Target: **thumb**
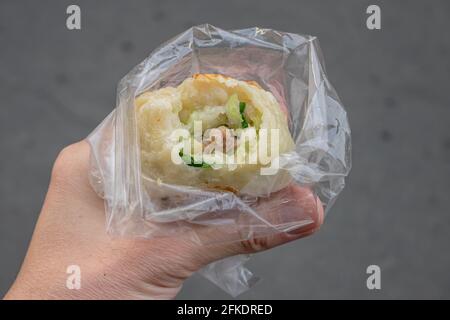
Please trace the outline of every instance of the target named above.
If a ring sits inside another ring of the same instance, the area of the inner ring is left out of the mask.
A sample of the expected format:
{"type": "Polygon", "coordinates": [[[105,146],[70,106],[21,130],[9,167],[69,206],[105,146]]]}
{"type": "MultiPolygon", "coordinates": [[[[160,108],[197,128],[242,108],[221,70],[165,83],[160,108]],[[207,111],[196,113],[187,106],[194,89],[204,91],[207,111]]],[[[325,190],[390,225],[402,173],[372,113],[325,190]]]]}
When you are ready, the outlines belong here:
{"type": "Polygon", "coordinates": [[[195,246],[195,254],[197,259],[203,266],[232,255],[254,253],[262,251],[311,235],[320,228],[324,218],[324,210],[319,198],[308,188],[293,185],[273,194],[270,198],[259,201],[257,205],[258,217],[245,213],[231,226],[203,227],[196,227],[196,234],[200,240],[195,246]],[[205,244],[212,243],[210,246],[205,244]]]}

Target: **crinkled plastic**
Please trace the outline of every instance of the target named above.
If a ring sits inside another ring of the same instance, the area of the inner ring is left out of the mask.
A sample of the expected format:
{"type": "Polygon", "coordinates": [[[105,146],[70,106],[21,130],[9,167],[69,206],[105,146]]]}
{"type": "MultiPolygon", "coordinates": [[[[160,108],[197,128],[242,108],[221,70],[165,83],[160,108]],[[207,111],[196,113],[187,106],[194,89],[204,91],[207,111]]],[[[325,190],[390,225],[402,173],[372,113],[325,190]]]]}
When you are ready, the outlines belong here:
{"type": "MultiPolygon", "coordinates": [[[[195,226],[207,226],[215,234],[214,241],[232,241],[245,240],[293,230],[313,222],[309,213],[297,213],[302,206],[285,188],[273,195],[269,192],[261,197],[217,191],[211,191],[180,185],[169,185],[153,180],[142,173],[140,162],[139,141],[134,104],[135,97],[145,91],[178,85],[187,78],[198,73],[218,73],[242,80],[253,80],[266,90],[270,91],[287,111],[289,129],[295,142],[295,151],[281,156],[280,167],[291,175],[293,184],[309,188],[324,206],[326,213],[344,187],[344,180],[351,168],[350,149],[350,129],[345,111],[335,91],[326,77],[322,57],[316,37],[282,32],[258,27],[228,31],[207,24],[191,28],[160,46],[121,80],[118,86],[116,108],[88,137],[92,150],[90,178],[92,186],[105,201],[108,233],[116,236],[139,237],[149,238],[184,233],[207,245],[212,242],[211,238],[198,233],[195,226]],[[292,201],[296,214],[290,214],[288,206],[276,219],[269,218],[277,207],[292,201]]],[[[243,265],[248,256],[237,256],[213,263],[200,271],[204,276],[235,297],[249,288],[257,279],[243,265]]],[[[265,182],[270,186],[270,175],[265,182]]]]}

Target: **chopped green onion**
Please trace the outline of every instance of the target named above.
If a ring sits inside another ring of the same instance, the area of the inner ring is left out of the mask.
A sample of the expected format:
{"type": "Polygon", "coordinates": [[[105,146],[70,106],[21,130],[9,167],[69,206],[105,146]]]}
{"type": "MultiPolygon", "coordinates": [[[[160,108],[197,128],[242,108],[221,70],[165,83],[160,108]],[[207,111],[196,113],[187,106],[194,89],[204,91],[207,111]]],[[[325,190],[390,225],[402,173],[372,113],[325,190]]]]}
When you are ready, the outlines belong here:
{"type": "Polygon", "coordinates": [[[232,94],[234,95],[231,95],[226,104],[226,114],[229,123],[232,128],[238,128],[241,124],[242,118],[241,120],[240,107],[240,102],[239,102],[237,94],[232,94]]]}
{"type": "Polygon", "coordinates": [[[237,94],[233,94],[228,100],[226,104],[226,114],[231,127],[234,128],[247,128],[249,125],[246,119],[245,120],[244,112],[246,107],[246,103],[244,102],[239,102],[237,94]]]}
{"type": "Polygon", "coordinates": [[[244,102],[240,102],[239,105],[241,116],[245,110],[246,106],[246,103],[244,102]]]}
{"type": "Polygon", "coordinates": [[[183,150],[182,148],[179,153],[179,155],[185,163],[186,165],[194,167],[205,168],[211,168],[211,165],[208,164],[202,161],[202,163],[195,163],[195,161],[193,157],[188,155],[184,155],[183,150]]]}
{"type": "Polygon", "coordinates": [[[244,113],[246,107],[246,103],[244,102],[240,102],[239,105],[240,112],[242,120],[241,123],[242,128],[246,128],[248,127],[248,123],[245,118],[244,113]]]}

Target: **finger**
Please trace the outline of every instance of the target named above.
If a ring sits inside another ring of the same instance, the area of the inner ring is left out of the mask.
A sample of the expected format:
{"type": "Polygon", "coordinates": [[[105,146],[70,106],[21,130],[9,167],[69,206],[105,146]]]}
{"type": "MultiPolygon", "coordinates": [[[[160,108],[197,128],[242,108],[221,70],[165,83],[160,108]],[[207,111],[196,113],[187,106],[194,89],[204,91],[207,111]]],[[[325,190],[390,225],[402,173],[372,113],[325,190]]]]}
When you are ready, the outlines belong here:
{"type": "Polygon", "coordinates": [[[312,234],[320,228],[324,218],[324,210],[319,198],[308,188],[293,185],[275,194],[268,199],[264,199],[257,205],[258,217],[243,214],[244,218],[240,217],[235,225],[229,225],[213,227],[209,226],[196,227],[196,234],[200,241],[196,247],[196,256],[203,258],[202,263],[205,265],[213,261],[221,259],[231,255],[253,253],[269,249],[312,234]]]}

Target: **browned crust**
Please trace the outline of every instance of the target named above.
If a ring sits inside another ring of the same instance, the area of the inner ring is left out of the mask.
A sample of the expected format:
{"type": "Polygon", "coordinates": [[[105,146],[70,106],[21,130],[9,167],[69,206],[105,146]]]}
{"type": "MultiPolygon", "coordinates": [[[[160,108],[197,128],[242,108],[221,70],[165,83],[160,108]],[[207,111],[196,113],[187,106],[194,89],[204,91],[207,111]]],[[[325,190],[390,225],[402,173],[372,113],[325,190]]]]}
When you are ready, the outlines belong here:
{"type": "MultiPolygon", "coordinates": [[[[218,78],[222,78],[226,80],[228,79],[237,80],[237,79],[220,74],[206,74],[197,73],[192,76],[193,79],[198,80],[215,80],[218,78]]],[[[261,89],[260,85],[255,81],[251,80],[241,80],[257,88],[259,88],[261,89]]]]}
{"type": "Polygon", "coordinates": [[[217,185],[211,185],[207,183],[206,186],[208,188],[214,190],[230,192],[236,194],[240,193],[239,192],[238,190],[230,186],[223,185],[225,186],[217,185]]]}

